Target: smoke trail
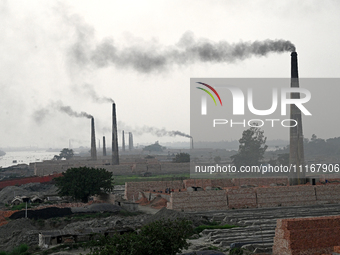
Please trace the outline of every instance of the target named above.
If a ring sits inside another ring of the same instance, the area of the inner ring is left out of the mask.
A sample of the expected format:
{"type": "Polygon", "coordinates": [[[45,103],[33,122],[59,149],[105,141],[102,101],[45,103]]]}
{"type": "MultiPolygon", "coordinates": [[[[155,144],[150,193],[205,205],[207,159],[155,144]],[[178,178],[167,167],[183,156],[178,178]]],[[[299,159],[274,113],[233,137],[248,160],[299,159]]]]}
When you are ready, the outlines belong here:
{"type": "Polygon", "coordinates": [[[106,97],[102,97],[97,94],[92,85],[88,84],[84,84],[82,87],[84,88],[87,94],[91,97],[94,102],[99,103],[106,103],[106,102],[110,103],[114,103],[114,100],[112,98],[106,97]]]}
{"type": "Polygon", "coordinates": [[[147,133],[158,137],[171,136],[169,137],[180,136],[190,138],[191,138],[191,136],[180,131],[171,131],[164,129],[166,128],[159,129],[161,128],[152,127],[148,126],[138,127],[133,128],[120,121],[118,121],[118,128],[120,132],[123,130],[130,132],[131,132],[135,135],[142,135],[147,133]]]}
{"type": "Polygon", "coordinates": [[[46,117],[49,113],[49,110],[47,109],[40,109],[36,111],[33,114],[33,118],[36,123],[41,124],[46,117]]]}
{"type": "Polygon", "coordinates": [[[70,106],[64,106],[62,102],[60,101],[56,102],[53,102],[52,105],[54,108],[58,110],[67,114],[72,117],[77,117],[81,118],[83,117],[88,118],[92,118],[93,116],[87,113],[82,111],[83,112],[77,112],[73,110],[70,106]]]}
{"type": "Polygon", "coordinates": [[[44,119],[49,115],[50,115],[51,110],[57,110],[61,112],[65,113],[72,117],[76,117],[83,118],[81,117],[88,118],[92,118],[92,115],[89,114],[83,111],[81,112],[77,112],[73,110],[70,106],[66,106],[60,101],[56,101],[58,102],[52,102],[46,107],[35,111],[32,115],[32,116],[34,120],[37,124],[41,124],[44,119]]]}
{"type": "Polygon", "coordinates": [[[91,65],[97,68],[103,68],[111,65],[120,68],[131,68],[142,73],[147,73],[157,71],[163,71],[174,65],[186,65],[199,62],[222,63],[231,63],[239,60],[243,60],[255,56],[265,56],[272,52],[280,53],[284,52],[295,51],[295,47],[290,41],[282,40],[269,40],[249,42],[241,42],[231,44],[225,41],[212,42],[207,39],[196,39],[191,32],[186,32],[175,46],[171,46],[153,45],[147,49],[140,46],[135,46],[120,48],[111,40],[105,40],[96,46],[91,51],[90,47],[84,47],[89,45],[84,37],[78,38],[76,43],[77,47],[73,46],[71,52],[72,57],[78,65],[82,66],[87,65],[91,65]]]}

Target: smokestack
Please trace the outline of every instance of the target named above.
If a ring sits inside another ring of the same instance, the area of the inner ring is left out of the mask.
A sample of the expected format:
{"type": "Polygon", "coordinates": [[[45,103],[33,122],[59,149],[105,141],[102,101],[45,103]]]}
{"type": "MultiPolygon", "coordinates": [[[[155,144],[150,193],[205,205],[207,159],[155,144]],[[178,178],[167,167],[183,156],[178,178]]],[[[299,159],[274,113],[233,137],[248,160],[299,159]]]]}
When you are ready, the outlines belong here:
{"type": "MultiPolygon", "coordinates": [[[[293,128],[294,123],[291,123],[290,132],[290,154],[289,161],[291,165],[296,165],[297,173],[291,173],[290,178],[290,185],[294,185],[305,184],[306,182],[305,176],[305,172],[300,173],[299,169],[299,165],[304,165],[304,157],[303,134],[301,113],[300,109],[294,104],[290,104],[290,119],[296,120],[297,125],[293,128]]],[[[292,51],[291,56],[291,88],[299,88],[298,68],[297,53],[292,51]]],[[[300,98],[300,93],[291,93],[291,98],[298,99],[300,98]]]]}
{"type": "Polygon", "coordinates": [[[96,143],[95,132],[94,119],[92,116],[91,121],[91,159],[93,160],[97,160],[96,143]]]}
{"type": "Polygon", "coordinates": [[[191,149],[194,149],[193,137],[191,137],[191,149]]]}
{"type": "Polygon", "coordinates": [[[129,149],[130,151],[133,150],[133,135],[130,131],[129,133],[129,149]]]}
{"type": "Polygon", "coordinates": [[[103,136],[103,155],[105,158],[106,154],[106,149],[105,136],[103,136]]]}
{"type": "Polygon", "coordinates": [[[118,146],[117,128],[116,113],[116,106],[114,102],[112,105],[112,164],[115,165],[119,165],[119,161],[118,146]]]}
{"type": "Polygon", "coordinates": [[[122,132],[122,150],[125,151],[125,138],[124,129],[122,132]]]}

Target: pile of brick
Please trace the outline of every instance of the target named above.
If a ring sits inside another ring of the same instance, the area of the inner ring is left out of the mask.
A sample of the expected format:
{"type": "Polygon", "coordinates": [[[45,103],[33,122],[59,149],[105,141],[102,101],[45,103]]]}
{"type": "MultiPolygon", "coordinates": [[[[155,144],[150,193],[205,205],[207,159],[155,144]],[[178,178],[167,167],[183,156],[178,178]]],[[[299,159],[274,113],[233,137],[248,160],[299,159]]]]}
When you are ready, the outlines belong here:
{"type": "Polygon", "coordinates": [[[333,185],[325,185],[315,186],[316,199],[318,202],[319,203],[340,203],[340,185],[336,185],[332,184],[333,185]]]}
{"type": "Polygon", "coordinates": [[[162,191],[164,192],[166,188],[175,189],[182,189],[184,188],[183,183],[182,181],[150,181],[148,182],[126,182],[125,185],[125,191],[124,195],[126,199],[132,201],[130,200],[138,199],[139,193],[139,192],[148,191],[154,191],[152,190],[158,191],[162,191]]]}
{"type": "Polygon", "coordinates": [[[48,205],[41,205],[37,207],[33,208],[36,209],[42,209],[51,207],[64,208],[79,207],[83,207],[87,205],[89,205],[93,203],[91,200],[89,203],[79,203],[81,202],[73,203],[59,203],[48,205]]]}
{"type": "Polygon", "coordinates": [[[324,255],[336,255],[340,254],[340,246],[336,246],[333,248],[333,252],[331,253],[325,254],[321,254],[324,255]]]}
{"type": "Polygon", "coordinates": [[[276,184],[280,185],[287,186],[289,185],[289,181],[287,177],[280,177],[276,178],[243,178],[233,179],[234,186],[250,185],[261,186],[269,186],[272,184],[276,184]]]}
{"type": "Polygon", "coordinates": [[[255,189],[253,188],[227,188],[226,191],[228,202],[228,206],[230,209],[249,208],[256,208],[257,206],[255,189]]]}
{"type": "Polygon", "coordinates": [[[273,255],[305,255],[328,254],[332,253],[334,250],[334,246],[340,246],[340,216],[327,216],[325,217],[299,218],[291,219],[281,219],[277,220],[277,224],[275,232],[273,251],[273,255]]]}
{"type": "Polygon", "coordinates": [[[14,211],[0,211],[0,226],[2,226],[8,223],[9,222],[5,219],[9,217],[14,213],[18,211],[16,210],[12,210],[14,211]]]}
{"type": "Polygon", "coordinates": [[[135,202],[141,205],[146,205],[150,203],[150,202],[145,196],[143,192],[140,192],[141,196],[141,198],[135,202]]]}
{"type": "Polygon", "coordinates": [[[281,187],[283,186],[271,187],[264,187],[256,188],[257,197],[257,201],[258,207],[273,207],[284,206],[311,205],[316,204],[316,200],[314,186],[308,185],[300,185],[298,186],[289,186],[281,187]]]}
{"type": "Polygon", "coordinates": [[[197,211],[220,210],[224,210],[228,209],[227,202],[226,194],[225,190],[210,190],[212,191],[189,192],[177,192],[171,193],[170,202],[168,202],[167,207],[168,209],[188,211],[197,211]]]}
{"type": "Polygon", "coordinates": [[[168,202],[166,199],[159,196],[157,197],[150,202],[151,207],[158,209],[162,208],[167,206],[167,202],[168,202]]]}

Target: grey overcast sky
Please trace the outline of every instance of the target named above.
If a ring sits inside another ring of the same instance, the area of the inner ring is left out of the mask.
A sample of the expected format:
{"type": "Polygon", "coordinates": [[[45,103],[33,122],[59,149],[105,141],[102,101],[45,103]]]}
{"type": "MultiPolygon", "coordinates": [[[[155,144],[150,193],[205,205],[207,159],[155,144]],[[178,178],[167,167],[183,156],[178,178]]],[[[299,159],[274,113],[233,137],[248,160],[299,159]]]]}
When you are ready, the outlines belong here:
{"type": "MultiPolygon", "coordinates": [[[[252,56],[229,61],[201,59],[189,54],[185,56],[178,54],[185,45],[208,43],[225,46],[227,42],[231,44],[268,40],[287,40],[294,44],[298,53],[300,77],[338,78],[340,67],[340,0],[301,0],[297,1],[269,0],[219,0],[120,1],[88,1],[0,0],[0,148],[24,146],[55,147],[67,147],[70,139],[75,146],[90,146],[90,119],[71,117],[60,109],[89,113],[95,117],[97,138],[104,136],[111,140],[111,106],[109,98],[117,103],[118,129],[135,132],[135,143],[183,141],[188,141],[186,137],[157,137],[154,133],[162,134],[167,133],[156,129],[163,129],[190,133],[189,112],[190,94],[190,77],[290,77],[290,53],[269,53],[264,56],[252,56]]],[[[324,138],[335,137],[333,133],[320,129],[317,135],[324,138]]],[[[314,130],[306,130],[305,136],[310,137],[314,130]]],[[[333,106],[338,108],[339,101],[335,100],[333,106]]],[[[285,137],[269,137],[273,139],[285,137]]]]}

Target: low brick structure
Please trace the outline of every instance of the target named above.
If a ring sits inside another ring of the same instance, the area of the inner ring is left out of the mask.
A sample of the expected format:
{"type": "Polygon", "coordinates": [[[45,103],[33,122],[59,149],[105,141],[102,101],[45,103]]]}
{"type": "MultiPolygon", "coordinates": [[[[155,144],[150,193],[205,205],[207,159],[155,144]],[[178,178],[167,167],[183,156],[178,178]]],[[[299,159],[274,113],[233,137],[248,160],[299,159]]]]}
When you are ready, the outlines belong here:
{"type": "Polygon", "coordinates": [[[334,246],[340,246],[340,216],[328,216],[326,217],[300,218],[290,219],[281,219],[277,220],[277,224],[275,232],[273,251],[273,255],[306,255],[329,254],[334,251],[334,246]]]}

